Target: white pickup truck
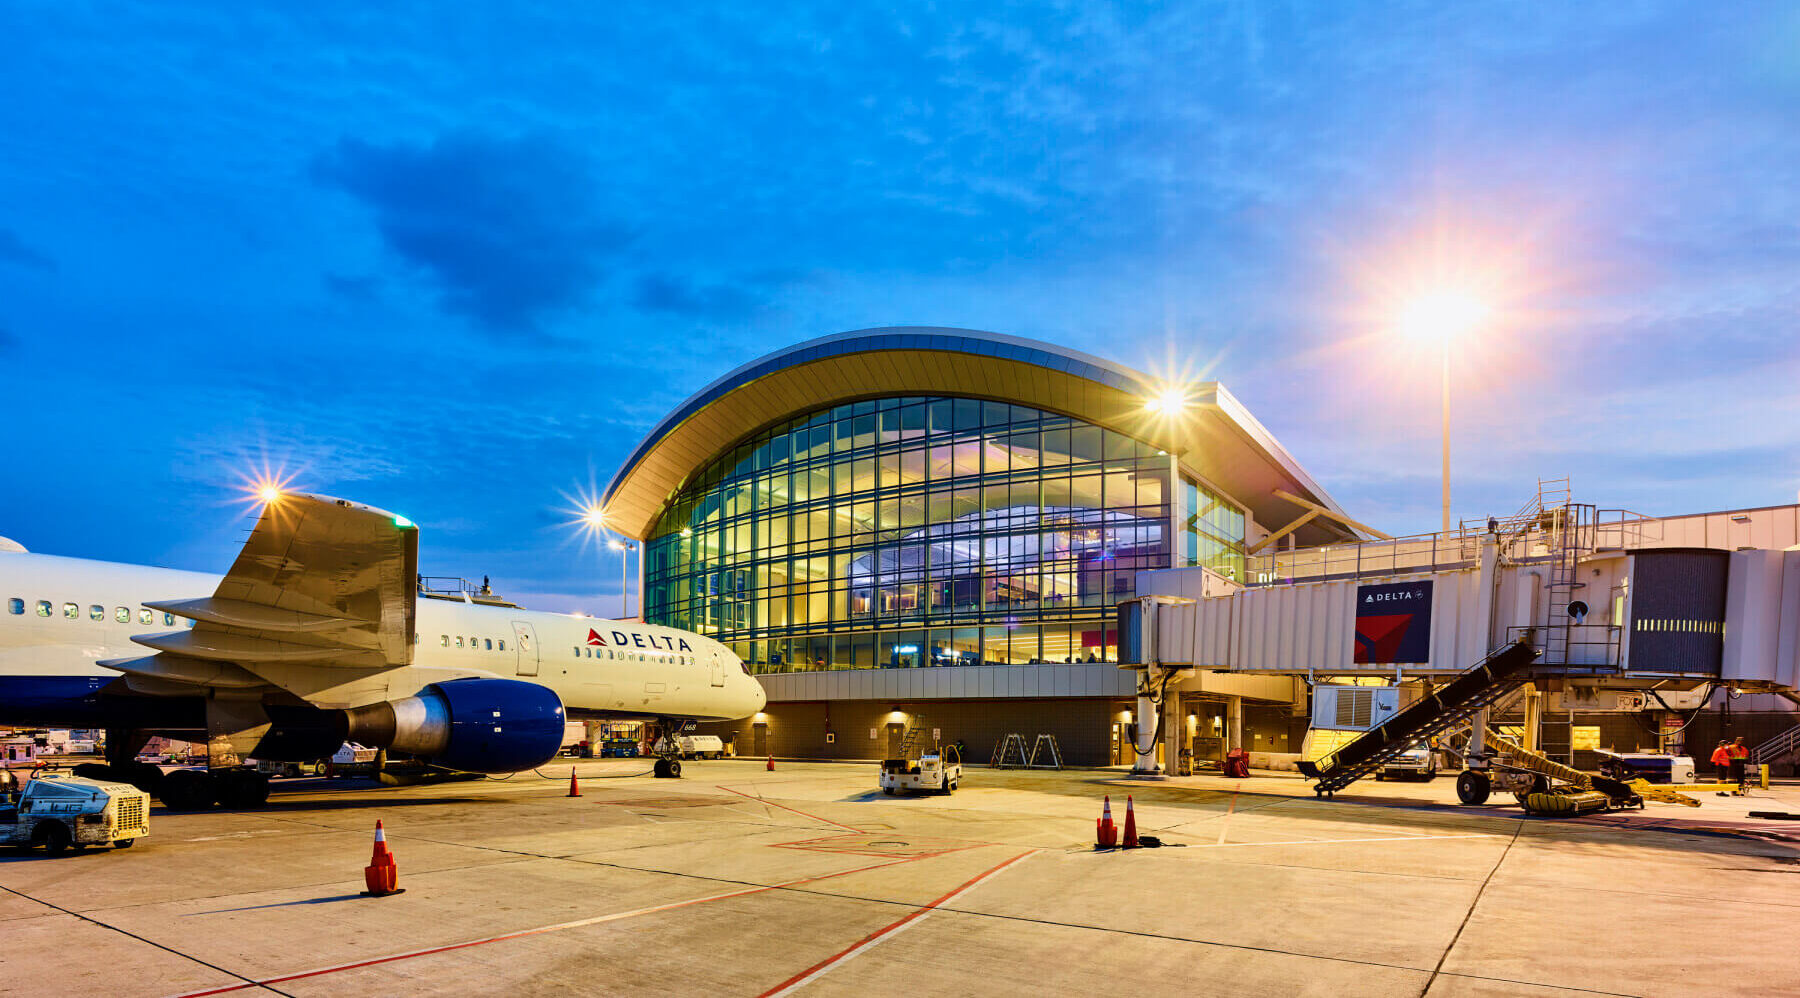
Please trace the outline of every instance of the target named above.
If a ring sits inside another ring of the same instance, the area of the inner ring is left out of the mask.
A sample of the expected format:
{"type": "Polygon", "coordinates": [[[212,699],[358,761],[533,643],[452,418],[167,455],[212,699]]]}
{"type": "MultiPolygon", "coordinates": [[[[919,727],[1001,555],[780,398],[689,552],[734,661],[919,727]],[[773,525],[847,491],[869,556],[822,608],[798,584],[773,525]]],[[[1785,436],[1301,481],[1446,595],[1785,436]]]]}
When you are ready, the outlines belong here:
{"type": "Polygon", "coordinates": [[[111,845],[117,848],[128,848],[147,832],[150,795],[128,784],[98,781],[57,773],[40,773],[28,783],[16,800],[0,804],[0,845],[28,848],[42,845],[52,855],[93,845],[111,845]]]}

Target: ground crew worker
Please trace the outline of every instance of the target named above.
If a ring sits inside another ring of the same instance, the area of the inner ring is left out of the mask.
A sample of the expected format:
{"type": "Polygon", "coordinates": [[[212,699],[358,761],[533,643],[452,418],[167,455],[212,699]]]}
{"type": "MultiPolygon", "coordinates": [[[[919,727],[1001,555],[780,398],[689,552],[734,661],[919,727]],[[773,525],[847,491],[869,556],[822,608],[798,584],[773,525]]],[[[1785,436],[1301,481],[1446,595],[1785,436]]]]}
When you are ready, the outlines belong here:
{"type": "Polygon", "coordinates": [[[1716,771],[1716,778],[1718,782],[1726,782],[1730,763],[1729,742],[1721,738],[1710,760],[1716,771]]]}
{"type": "Polygon", "coordinates": [[[1746,767],[1750,751],[1744,743],[1744,738],[1740,735],[1728,748],[1730,779],[1739,784],[1739,791],[1743,790],[1746,779],[1746,767]]]}

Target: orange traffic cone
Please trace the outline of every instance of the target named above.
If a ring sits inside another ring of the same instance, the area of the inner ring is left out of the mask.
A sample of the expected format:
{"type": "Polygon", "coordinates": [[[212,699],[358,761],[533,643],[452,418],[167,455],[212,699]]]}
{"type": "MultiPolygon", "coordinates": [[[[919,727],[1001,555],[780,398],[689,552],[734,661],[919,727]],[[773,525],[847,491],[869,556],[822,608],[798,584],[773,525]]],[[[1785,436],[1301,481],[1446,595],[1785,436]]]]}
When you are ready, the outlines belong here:
{"type": "Polygon", "coordinates": [[[1139,847],[1139,843],[1134,814],[1132,797],[1128,796],[1126,816],[1125,817],[1122,847],[1128,849],[1139,847]]]}
{"type": "Polygon", "coordinates": [[[766,767],[766,771],[774,771],[775,768],[773,760],[772,753],[770,753],[767,760],[766,767]]]}
{"type": "Polygon", "coordinates": [[[1103,814],[1097,821],[1096,848],[1112,848],[1116,843],[1116,829],[1114,825],[1110,809],[1110,796],[1106,795],[1103,802],[1103,814]]]}
{"type": "Polygon", "coordinates": [[[387,845],[382,822],[378,820],[376,825],[372,858],[369,866],[364,869],[367,889],[362,896],[380,897],[403,893],[404,889],[397,888],[397,867],[393,856],[387,845]]]}
{"type": "Polygon", "coordinates": [[[571,777],[569,789],[566,797],[580,797],[581,795],[576,774],[576,770],[574,766],[571,767],[571,777]]]}

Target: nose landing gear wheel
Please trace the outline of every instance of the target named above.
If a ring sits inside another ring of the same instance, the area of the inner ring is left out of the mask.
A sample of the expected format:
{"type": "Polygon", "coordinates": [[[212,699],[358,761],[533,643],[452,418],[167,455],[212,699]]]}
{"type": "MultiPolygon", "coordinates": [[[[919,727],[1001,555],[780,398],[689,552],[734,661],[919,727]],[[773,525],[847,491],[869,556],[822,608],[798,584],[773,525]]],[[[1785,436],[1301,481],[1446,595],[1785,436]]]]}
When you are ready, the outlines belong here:
{"type": "Polygon", "coordinates": [[[681,774],[681,763],[675,759],[659,758],[654,765],[654,777],[659,778],[679,778],[681,774]]]}
{"type": "Polygon", "coordinates": [[[1486,802],[1490,793],[1490,780],[1485,773],[1473,771],[1464,771],[1458,777],[1456,787],[1459,800],[1465,805],[1475,806],[1486,802]]]}

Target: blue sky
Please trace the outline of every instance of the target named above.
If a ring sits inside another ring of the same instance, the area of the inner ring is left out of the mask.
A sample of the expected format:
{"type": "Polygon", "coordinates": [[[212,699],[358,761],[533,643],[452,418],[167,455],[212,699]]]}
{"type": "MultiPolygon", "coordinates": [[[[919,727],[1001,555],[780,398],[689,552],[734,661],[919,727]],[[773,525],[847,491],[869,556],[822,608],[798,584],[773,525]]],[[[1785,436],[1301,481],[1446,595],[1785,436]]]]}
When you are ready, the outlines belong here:
{"type": "Polygon", "coordinates": [[[0,533],[52,553],[223,571],[250,521],[235,486],[251,467],[286,467],[298,485],[391,508],[421,523],[425,572],[481,576],[545,609],[616,610],[617,556],[583,548],[567,526],[566,495],[603,482],[657,418],[721,372],[772,349],[825,333],[885,324],[956,325],[1048,339],[1158,372],[1182,371],[1223,380],[1353,514],[1399,534],[1434,528],[1437,516],[1437,354],[1394,335],[1396,303],[1445,282],[1477,288],[1493,309],[1481,334],[1456,349],[1456,511],[1469,517],[1518,507],[1541,477],[1571,475],[1582,499],[1655,514],[1790,503],[1800,481],[1800,9],[1790,4],[1300,4],[772,6],[674,10],[663,4],[89,4],[63,1],[1,8],[0,411],[6,426],[0,533]]]}

